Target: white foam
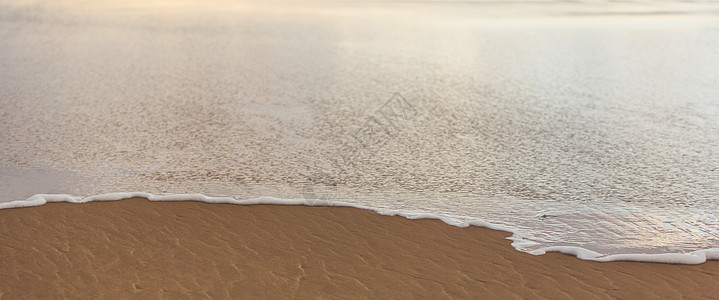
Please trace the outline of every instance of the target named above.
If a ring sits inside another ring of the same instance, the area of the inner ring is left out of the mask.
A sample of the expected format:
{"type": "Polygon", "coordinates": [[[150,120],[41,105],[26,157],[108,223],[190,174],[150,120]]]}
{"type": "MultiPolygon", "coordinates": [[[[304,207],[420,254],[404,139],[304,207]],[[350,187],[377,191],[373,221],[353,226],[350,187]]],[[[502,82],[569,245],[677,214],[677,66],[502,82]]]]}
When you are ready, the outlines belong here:
{"type": "Polygon", "coordinates": [[[479,219],[463,222],[445,215],[420,212],[408,212],[393,210],[386,210],[344,202],[312,199],[283,199],[266,196],[243,200],[239,200],[231,197],[214,197],[201,194],[176,194],[158,195],[141,192],[126,192],[95,195],[83,198],[66,194],[37,194],[27,199],[0,203],[0,209],[20,208],[40,206],[50,202],[84,203],[96,201],[115,201],[130,198],[144,198],[150,201],[196,201],[210,203],[221,203],[241,205],[293,205],[333,207],[350,207],[373,211],[381,215],[390,216],[400,216],[410,219],[437,219],[449,225],[464,228],[470,226],[481,227],[513,233],[507,239],[512,240],[512,246],[517,250],[535,255],[542,255],[548,252],[558,252],[574,256],[580,259],[601,262],[626,261],[680,264],[700,264],[710,260],[719,260],[719,248],[704,249],[688,253],[638,254],[620,254],[606,255],[579,247],[569,246],[551,246],[532,251],[525,251],[526,248],[538,244],[525,238],[523,233],[514,228],[491,223],[479,219]]]}

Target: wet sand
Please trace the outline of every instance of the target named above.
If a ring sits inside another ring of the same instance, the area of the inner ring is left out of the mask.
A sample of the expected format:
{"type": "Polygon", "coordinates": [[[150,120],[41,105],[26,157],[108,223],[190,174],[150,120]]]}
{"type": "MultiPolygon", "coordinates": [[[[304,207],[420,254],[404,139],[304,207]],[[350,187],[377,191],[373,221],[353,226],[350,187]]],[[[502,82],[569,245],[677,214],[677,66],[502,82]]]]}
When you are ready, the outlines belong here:
{"type": "Polygon", "coordinates": [[[53,203],[38,207],[0,210],[0,299],[38,298],[123,298],[130,297],[153,298],[165,297],[180,298],[410,298],[582,298],[710,298],[719,296],[719,262],[713,261],[694,266],[627,262],[595,263],[556,253],[539,256],[518,252],[511,247],[506,233],[482,228],[456,228],[435,220],[408,220],[401,217],[388,217],[355,208],[212,204],[193,202],[154,202],[136,198],[119,201],[79,204],[53,203]]]}

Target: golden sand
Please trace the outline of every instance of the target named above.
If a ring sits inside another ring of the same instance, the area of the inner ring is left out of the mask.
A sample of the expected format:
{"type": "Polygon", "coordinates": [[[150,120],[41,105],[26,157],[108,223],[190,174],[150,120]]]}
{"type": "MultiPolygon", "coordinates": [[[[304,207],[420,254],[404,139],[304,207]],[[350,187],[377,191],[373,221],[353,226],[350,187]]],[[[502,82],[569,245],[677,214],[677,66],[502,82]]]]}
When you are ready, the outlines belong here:
{"type": "Polygon", "coordinates": [[[479,228],[457,228],[435,220],[408,220],[401,217],[389,217],[354,208],[215,204],[195,202],[151,202],[144,199],[129,199],[121,201],[80,204],[53,203],[38,207],[0,210],[0,299],[53,298],[289,298],[418,298],[543,298],[560,299],[625,298],[715,298],[719,296],[719,261],[694,266],[627,262],[595,263],[556,253],[534,256],[514,250],[507,239],[508,233],[479,228]]]}

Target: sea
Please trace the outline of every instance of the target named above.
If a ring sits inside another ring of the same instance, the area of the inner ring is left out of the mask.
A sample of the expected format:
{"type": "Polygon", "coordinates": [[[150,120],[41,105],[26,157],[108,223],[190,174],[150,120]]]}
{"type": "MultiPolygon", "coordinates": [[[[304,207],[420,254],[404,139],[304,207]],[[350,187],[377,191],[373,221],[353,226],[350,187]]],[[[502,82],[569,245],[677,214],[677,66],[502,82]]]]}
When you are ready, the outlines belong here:
{"type": "Polygon", "coordinates": [[[693,264],[719,259],[719,2],[636,1],[319,1],[138,1],[46,1],[0,0],[0,208],[11,209],[57,201],[84,202],[140,196],[154,200],[188,200],[249,205],[259,203],[357,207],[410,218],[435,218],[455,226],[480,226],[512,232],[511,243],[517,250],[535,254],[556,251],[595,261],[625,260],[693,264]]]}

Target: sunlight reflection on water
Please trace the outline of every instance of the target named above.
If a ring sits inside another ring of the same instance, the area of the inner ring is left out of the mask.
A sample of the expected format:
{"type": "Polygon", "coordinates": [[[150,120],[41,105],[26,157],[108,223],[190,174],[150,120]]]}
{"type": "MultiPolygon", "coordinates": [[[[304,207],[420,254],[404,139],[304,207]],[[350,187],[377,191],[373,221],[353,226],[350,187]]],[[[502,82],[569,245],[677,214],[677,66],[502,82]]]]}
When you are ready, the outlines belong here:
{"type": "Polygon", "coordinates": [[[477,218],[526,230],[527,238],[545,245],[576,245],[604,253],[686,251],[719,246],[717,198],[719,194],[719,89],[718,26],[713,5],[657,4],[643,15],[641,5],[613,4],[589,10],[582,4],[533,5],[469,4],[298,4],[278,6],[221,4],[165,7],[124,1],[109,5],[71,6],[4,4],[0,17],[0,65],[1,137],[0,158],[2,178],[11,178],[0,189],[4,202],[30,193],[65,192],[81,195],[134,190],[158,193],[200,193],[248,198],[263,195],[291,198],[316,196],[386,208],[442,213],[465,219],[477,218]],[[415,112],[409,117],[400,118],[381,109],[398,93],[415,112]],[[53,181],[39,187],[35,179],[53,181]]]}

